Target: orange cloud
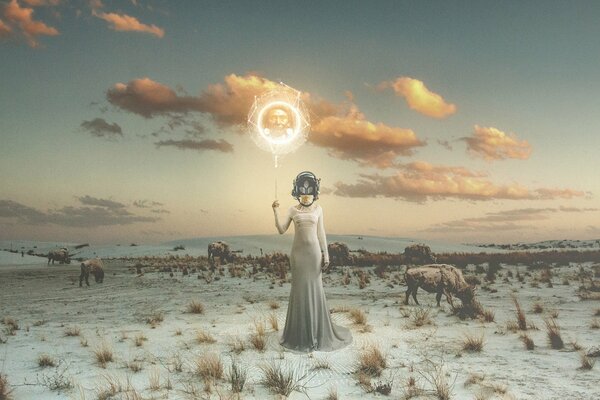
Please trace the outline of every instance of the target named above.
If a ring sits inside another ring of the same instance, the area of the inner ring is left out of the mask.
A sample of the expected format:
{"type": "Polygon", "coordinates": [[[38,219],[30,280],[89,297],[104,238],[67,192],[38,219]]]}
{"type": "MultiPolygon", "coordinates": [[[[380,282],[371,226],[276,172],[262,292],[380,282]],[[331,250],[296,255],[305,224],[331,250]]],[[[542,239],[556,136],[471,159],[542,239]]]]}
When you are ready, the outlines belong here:
{"type": "Polygon", "coordinates": [[[136,18],[125,14],[109,13],[98,13],[94,12],[93,14],[99,18],[109,22],[111,29],[118,31],[130,31],[148,33],[160,38],[164,37],[164,29],[160,28],[155,25],[147,25],[142,23],[136,18]]]}
{"type": "Polygon", "coordinates": [[[441,119],[453,114],[456,112],[456,106],[445,101],[442,96],[429,90],[422,81],[409,77],[400,77],[392,82],[383,82],[378,86],[381,88],[391,87],[396,95],[404,97],[411,109],[430,117],[441,119]]]}
{"type": "Polygon", "coordinates": [[[414,147],[423,146],[424,142],[420,141],[411,129],[393,127],[380,123],[373,123],[365,119],[364,114],[360,113],[356,107],[352,106],[349,112],[345,116],[329,115],[319,120],[313,125],[309,141],[318,146],[328,148],[330,154],[338,158],[354,160],[366,165],[382,168],[394,166],[394,160],[400,155],[412,155],[414,147]]]}
{"type": "Polygon", "coordinates": [[[10,36],[12,29],[1,20],[0,21],[0,38],[4,38],[10,36]]]}
{"type": "Polygon", "coordinates": [[[201,111],[211,114],[215,121],[221,125],[229,126],[246,123],[248,113],[254,101],[254,97],[280,86],[277,83],[257,75],[251,74],[240,76],[231,73],[224,78],[224,84],[220,83],[211,85],[200,95],[199,100],[201,104],[201,111]]]}
{"type": "MultiPolygon", "coordinates": [[[[17,26],[25,38],[29,46],[34,47],[39,47],[38,36],[55,36],[59,34],[58,30],[49,26],[42,22],[34,20],[32,15],[34,11],[32,8],[21,7],[16,0],[13,0],[4,7],[4,16],[10,25],[17,26]]],[[[0,31],[3,31],[5,35],[9,34],[11,30],[8,30],[0,28],[0,31]]]]}
{"type": "Polygon", "coordinates": [[[22,0],[24,3],[28,5],[33,7],[46,6],[56,6],[60,4],[61,0],[22,0]]]}
{"type": "Polygon", "coordinates": [[[146,118],[150,118],[157,115],[163,115],[171,113],[185,113],[195,110],[200,110],[199,98],[191,96],[178,96],[176,92],[167,86],[154,81],[146,77],[140,79],[136,79],[126,84],[122,83],[117,83],[107,91],[107,98],[109,102],[123,109],[140,115],[146,118]]]}
{"type": "Polygon", "coordinates": [[[493,127],[482,127],[475,125],[473,136],[461,138],[467,143],[468,151],[477,156],[482,157],[487,160],[497,160],[510,158],[517,159],[528,159],[532,150],[530,144],[525,140],[520,140],[513,134],[508,134],[493,127]]]}
{"type": "Polygon", "coordinates": [[[554,190],[544,188],[531,190],[519,184],[505,185],[496,185],[488,179],[485,174],[470,171],[462,167],[451,167],[439,165],[434,165],[424,162],[416,162],[398,166],[399,170],[393,175],[384,176],[377,174],[362,174],[358,182],[354,184],[348,184],[339,182],[335,184],[335,194],[346,197],[375,197],[380,196],[419,202],[430,199],[435,200],[450,198],[473,200],[483,200],[502,199],[525,200],[580,197],[584,193],[568,189],[554,190]]]}
{"type": "MultiPolygon", "coordinates": [[[[107,91],[107,99],[113,104],[121,108],[149,118],[159,115],[168,115],[175,113],[199,112],[208,114],[218,125],[228,127],[246,125],[247,115],[256,96],[279,87],[278,83],[254,74],[240,76],[232,73],[224,78],[224,83],[210,85],[198,96],[179,96],[175,90],[147,78],[133,80],[126,84],[118,83],[107,91]]],[[[397,156],[412,154],[414,148],[425,145],[412,130],[368,121],[355,105],[345,106],[337,105],[305,92],[301,95],[311,115],[312,132],[308,141],[317,146],[327,148],[332,156],[343,159],[353,160],[366,165],[384,168],[392,166],[397,156]]]]}

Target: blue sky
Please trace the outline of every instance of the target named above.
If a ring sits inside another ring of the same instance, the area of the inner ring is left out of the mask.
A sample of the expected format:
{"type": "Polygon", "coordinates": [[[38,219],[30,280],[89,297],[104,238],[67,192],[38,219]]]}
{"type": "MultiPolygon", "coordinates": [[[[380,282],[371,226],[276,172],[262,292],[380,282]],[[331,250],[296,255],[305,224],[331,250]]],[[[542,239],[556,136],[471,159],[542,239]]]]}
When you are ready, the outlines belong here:
{"type": "Polygon", "coordinates": [[[453,241],[510,241],[555,238],[594,238],[600,235],[598,160],[595,153],[600,147],[599,97],[600,87],[600,4],[594,2],[218,2],[15,0],[0,2],[0,141],[0,229],[2,238],[110,242],[171,240],[179,237],[274,233],[271,208],[276,177],[283,208],[296,202],[288,194],[293,176],[304,169],[312,170],[323,179],[324,193],[320,198],[329,232],[424,237],[453,241]],[[271,156],[257,148],[235,123],[217,123],[228,112],[210,107],[245,105],[246,94],[259,94],[272,82],[284,82],[308,95],[316,111],[318,98],[336,109],[329,114],[315,111],[308,142],[274,169],[271,156]],[[396,148],[384,166],[379,158],[405,129],[412,131],[423,144],[403,153],[396,148]],[[185,140],[204,143],[195,149],[155,144],[185,140]],[[157,110],[147,96],[174,92],[157,110]],[[432,117],[435,100],[446,110],[443,116],[432,117]],[[424,95],[426,104],[416,109],[409,104],[424,95]],[[191,99],[195,106],[177,108],[183,98],[191,99]],[[216,142],[232,147],[232,152],[213,148],[216,142]],[[186,121],[171,130],[167,125],[178,118],[186,121]],[[186,133],[195,122],[202,132],[186,133]],[[220,87],[225,94],[219,98],[213,88],[220,87]],[[341,141],[330,142],[336,133],[341,141]]]}

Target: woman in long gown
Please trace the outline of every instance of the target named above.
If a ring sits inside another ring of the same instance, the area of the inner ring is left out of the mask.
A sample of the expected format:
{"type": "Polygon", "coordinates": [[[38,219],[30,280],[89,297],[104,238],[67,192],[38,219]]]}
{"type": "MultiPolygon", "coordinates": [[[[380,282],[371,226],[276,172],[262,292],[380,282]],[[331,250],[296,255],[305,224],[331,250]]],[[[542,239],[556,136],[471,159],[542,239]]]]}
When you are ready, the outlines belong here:
{"type": "Polygon", "coordinates": [[[321,272],[329,267],[329,258],[323,220],[323,208],[313,202],[318,198],[319,180],[311,172],[304,172],[299,174],[295,180],[292,195],[299,201],[298,205],[290,207],[284,221],[280,223],[277,211],[279,205],[276,200],[272,205],[277,229],[281,235],[286,232],[292,221],[294,222],[295,232],[290,258],[292,281],[285,326],[280,344],[289,349],[303,352],[318,351],[332,351],[343,347],[353,342],[350,330],[332,323],[323,288],[321,272]]]}

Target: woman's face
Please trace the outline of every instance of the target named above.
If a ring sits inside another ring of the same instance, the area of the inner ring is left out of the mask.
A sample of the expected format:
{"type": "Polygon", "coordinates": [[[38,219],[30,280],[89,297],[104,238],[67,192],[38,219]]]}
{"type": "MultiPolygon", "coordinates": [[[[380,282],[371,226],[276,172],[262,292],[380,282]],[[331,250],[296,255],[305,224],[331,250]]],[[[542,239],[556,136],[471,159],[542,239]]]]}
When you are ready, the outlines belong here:
{"type": "Polygon", "coordinates": [[[303,205],[307,206],[313,203],[314,201],[314,195],[301,195],[299,199],[299,202],[303,205]]]}

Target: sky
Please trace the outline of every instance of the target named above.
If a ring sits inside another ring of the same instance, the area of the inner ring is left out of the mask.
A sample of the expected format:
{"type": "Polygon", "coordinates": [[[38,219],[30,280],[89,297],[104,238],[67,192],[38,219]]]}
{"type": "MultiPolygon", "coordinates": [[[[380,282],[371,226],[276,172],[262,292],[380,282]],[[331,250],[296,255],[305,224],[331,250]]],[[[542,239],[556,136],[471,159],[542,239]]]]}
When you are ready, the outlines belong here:
{"type": "Polygon", "coordinates": [[[600,2],[398,1],[357,2],[212,1],[0,0],[0,239],[109,243],[155,243],[183,238],[276,233],[271,203],[278,198],[281,216],[296,200],[290,196],[294,176],[307,169],[321,178],[321,197],[326,233],[405,237],[461,243],[506,243],[552,239],[600,239],[600,161],[596,153],[600,150],[600,2]],[[254,99],[280,86],[279,81],[299,91],[311,123],[306,143],[274,164],[273,155],[257,147],[248,132],[247,117],[254,99]]]}

